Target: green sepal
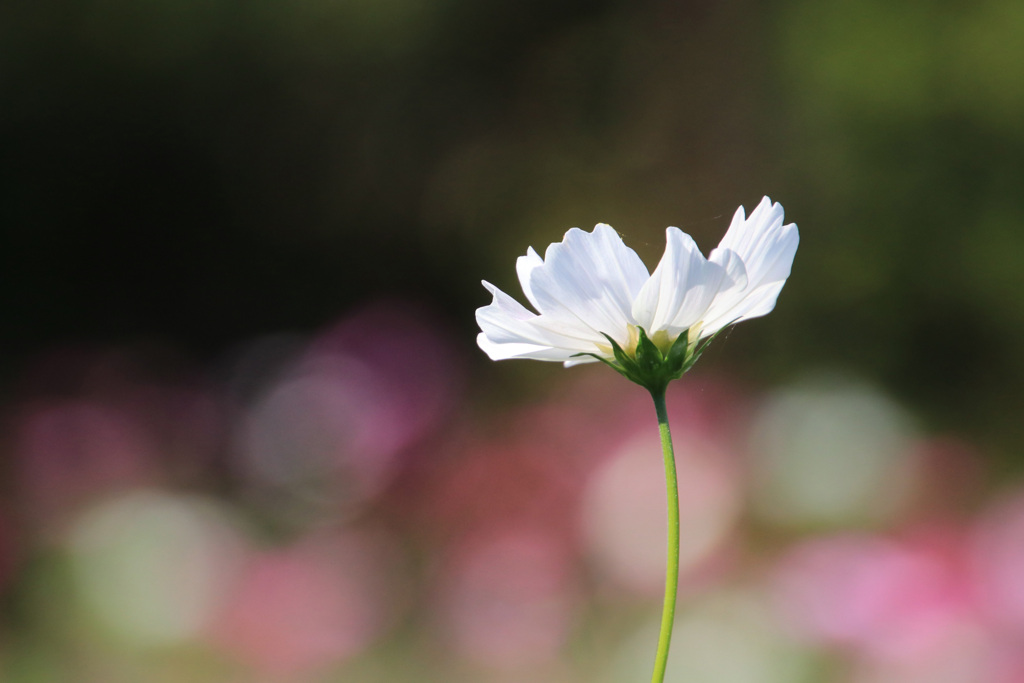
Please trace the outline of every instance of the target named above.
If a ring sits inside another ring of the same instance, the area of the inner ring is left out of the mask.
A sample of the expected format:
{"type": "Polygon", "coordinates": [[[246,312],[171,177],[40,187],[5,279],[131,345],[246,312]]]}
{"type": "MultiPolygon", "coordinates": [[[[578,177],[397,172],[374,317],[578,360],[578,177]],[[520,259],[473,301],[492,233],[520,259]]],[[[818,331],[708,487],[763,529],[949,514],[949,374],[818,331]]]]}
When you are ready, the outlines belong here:
{"type": "Polygon", "coordinates": [[[647,334],[643,329],[638,327],[638,340],[636,352],[636,364],[640,372],[646,375],[658,372],[664,364],[665,360],[661,351],[650,339],[647,334]]]}
{"type": "Polygon", "coordinates": [[[611,368],[628,379],[633,380],[622,367],[616,362],[592,353],[578,353],[571,356],[576,357],[589,356],[597,360],[611,368]]]}
{"type": "Polygon", "coordinates": [[[630,363],[631,359],[614,339],[606,333],[601,333],[608,341],[612,348],[614,356],[617,362],[624,365],[630,363]]]}
{"type": "Polygon", "coordinates": [[[653,393],[662,393],[671,381],[680,378],[693,367],[708,345],[720,334],[720,330],[706,340],[691,342],[689,338],[689,330],[684,330],[676,339],[665,354],[650,338],[643,328],[638,327],[638,339],[634,356],[627,354],[617,342],[605,332],[601,334],[609,341],[614,359],[603,357],[593,353],[579,353],[574,356],[589,356],[607,365],[628,379],[646,388],[653,393]]]}
{"type": "Polygon", "coordinates": [[[686,364],[693,352],[688,339],[689,332],[688,328],[680,334],[670,348],[667,355],[667,360],[671,367],[681,369],[686,367],[686,364]]]}

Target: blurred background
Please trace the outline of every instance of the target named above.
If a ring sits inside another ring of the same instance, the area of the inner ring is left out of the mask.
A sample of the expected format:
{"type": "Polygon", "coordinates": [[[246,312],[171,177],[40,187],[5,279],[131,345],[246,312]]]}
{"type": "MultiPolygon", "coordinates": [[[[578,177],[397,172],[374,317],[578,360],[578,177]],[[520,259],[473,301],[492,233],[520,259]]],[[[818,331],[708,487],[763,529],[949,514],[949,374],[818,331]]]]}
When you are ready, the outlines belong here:
{"type": "Polygon", "coordinates": [[[531,245],[541,250],[571,227],[610,222],[653,268],[672,224],[712,249],[740,203],[751,209],[767,193],[799,224],[803,243],[776,311],[721,338],[668,397],[679,457],[683,518],[681,599],[669,674],[672,683],[1021,683],[1024,679],[1024,353],[1024,5],[1014,0],[947,2],[457,0],[6,0],[0,7],[0,677],[12,683],[267,682],[285,681],[567,683],[648,680],[656,643],[664,567],[664,490],[653,410],[645,393],[602,367],[490,361],[475,347],[474,309],[489,302],[481,277],[519,295],[513,261],[531,245]]]}

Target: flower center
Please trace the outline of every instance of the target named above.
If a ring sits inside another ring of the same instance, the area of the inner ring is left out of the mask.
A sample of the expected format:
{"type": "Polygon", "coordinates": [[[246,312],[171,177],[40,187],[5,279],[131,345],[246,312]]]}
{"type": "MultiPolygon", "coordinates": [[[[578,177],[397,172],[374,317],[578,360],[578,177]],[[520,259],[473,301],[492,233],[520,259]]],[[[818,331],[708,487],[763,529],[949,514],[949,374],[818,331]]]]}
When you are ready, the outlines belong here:
{"type": "MultiPolygon", "coordinates": [[[[665,330],[658,330],[649,336],[650,339],[661,352],[667,354],[679,335],[672,336],[665,330]]],[[[629,338],[627,343],[622,349],[631,357],[636,357],[637,348],[640,338],[638,326],[630,324],[628,327],[629,338]]],[[[607,349],[611,354],[611,348],[607,349]]]]}
{"type": "MultiPolygon", "coordinates": [[[[676,334],[672,335],[666,330],[658,330],[648,336],[650,340],[662,353],[667,355],[680,335],[676,334]]],[[[640,342],[640,329],[638,325],[629,324],[627,329],[628,337],[626,344],[622,345],[622,349],[630,358],[636,358],[637,348],[640,342]]],[[[703,325],[702,321],[698,322],[685,331],[687,335],[687,343],[691,345],[697,342],[703,325]]],[[[607,344],[596,344],[599,351],[607,357],[614,357],[613,348],[607,344]]]]}

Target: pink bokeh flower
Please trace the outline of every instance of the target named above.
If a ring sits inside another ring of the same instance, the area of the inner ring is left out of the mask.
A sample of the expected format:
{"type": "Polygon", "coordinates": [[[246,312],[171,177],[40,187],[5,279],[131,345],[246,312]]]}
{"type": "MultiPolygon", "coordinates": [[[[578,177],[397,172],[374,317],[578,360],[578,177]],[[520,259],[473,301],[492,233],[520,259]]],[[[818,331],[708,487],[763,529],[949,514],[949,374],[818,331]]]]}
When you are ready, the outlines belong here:
{"type": "Polygon", "coordinates": [[[938,680],[954,683],[1020,683],[1024,676],[1024,590],[1021,585],[1024,568],[1024,495],[1018,493],[989,508],[971,524],[933,524],[890,535],[839,534],[800,543],[781,560],[776,579],[778,606],[787,624],[809,642],[836,647],[855,662],[854,680],[860,683],[913,683],[938,680]]]}
{"type": "Polygon", "coordinates": [[[462,384],[462,368],[445,333],[431,318],[410,304],[395,301],[373,303],[353,313],[306,344],[295,344],[276,373],[265,379],[245,408],[236,436],[236,470],[254,497],[303,523],[320,518],[339,519],[355,514],[383,492],[414,457],[416,446],[439,429],[455,404],[462,384]]]}
{"type": "Polygon", "coordinates": [[[238,577],[212,630],[212,641],[253,670],[278,675],[300,675],[343,663],[375,642],[394,621],[403,601],[402,596],[393,589],[402,584],[397,574],[398,558],[396,546],[387,536],[371,533],[348,532],[330,537],[314,537],[284,548],[253,553],[238,577]]]}
{"type": "Polygon", "coordinates": [[[453,552],[443,573],[436,607],[443,639],[462,658],[488,667],[517,669],[555,660],[567,641],[578,601],[577,579],[569,551],[559,539],[543,530],[524,527],[489,533],[487,537],[467,539],[453,552]]]}

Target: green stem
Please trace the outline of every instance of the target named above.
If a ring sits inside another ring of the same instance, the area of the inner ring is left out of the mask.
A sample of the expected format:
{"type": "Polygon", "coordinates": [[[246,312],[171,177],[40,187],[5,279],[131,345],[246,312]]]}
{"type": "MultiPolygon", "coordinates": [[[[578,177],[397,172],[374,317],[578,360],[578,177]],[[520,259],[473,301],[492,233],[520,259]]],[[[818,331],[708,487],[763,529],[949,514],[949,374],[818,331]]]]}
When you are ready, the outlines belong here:
{"type": "Polygon", "coordinates": [[[678,489],[674,453],[665,402],[665,390],[651,392],[656,408],[665,468],[668,508],[668,545],[666,579],[662,616],[658,647],[652,679],[652,683],[663,683],[673,627],[678,585],[680,531],[678,489]]]}

